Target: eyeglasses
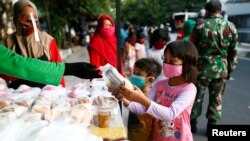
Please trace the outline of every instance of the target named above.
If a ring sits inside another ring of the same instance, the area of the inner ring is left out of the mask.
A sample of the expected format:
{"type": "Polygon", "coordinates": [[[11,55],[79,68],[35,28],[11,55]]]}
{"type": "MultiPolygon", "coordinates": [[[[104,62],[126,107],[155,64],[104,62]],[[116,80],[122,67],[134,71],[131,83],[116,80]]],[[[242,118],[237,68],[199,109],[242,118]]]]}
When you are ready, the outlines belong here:
{"type": "Polygon", "coordinates": [[[165,63],[176,65],[182,65],[183,63],[184,62],[180,59],[176,57],[167,58],[164,56],[160,57],[162,58],[164,64],[165,63]]]}

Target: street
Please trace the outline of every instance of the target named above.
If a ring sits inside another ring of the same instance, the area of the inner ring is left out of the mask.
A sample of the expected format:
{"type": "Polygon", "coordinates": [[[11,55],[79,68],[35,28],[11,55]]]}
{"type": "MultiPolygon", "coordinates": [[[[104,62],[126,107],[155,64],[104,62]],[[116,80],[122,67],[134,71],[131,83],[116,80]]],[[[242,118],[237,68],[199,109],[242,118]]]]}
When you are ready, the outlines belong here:
{"type": "MultiPolygon", "coordinates": [[[[250,125],[250,96],[249,92],[250,84],[249,82],[250,78],[250,59],[240,57],[238,61],[238,64],[236,70],[232,74],[231,79],[228,81],[223,99],[223,104],[222,119],[219,124],[224,125],[230,124],[233,125],[250,125]]],[[[208,93],[206,93],[203,105],[203,109],[202,114],[199,118],[198,121],[198,131],[195,135],[193,133],[194,141],[205,141],[207,140],[206,133],[206,128],[207,120],[205,117],[205,113],[207,108],[208,102],[208,93]]]]}

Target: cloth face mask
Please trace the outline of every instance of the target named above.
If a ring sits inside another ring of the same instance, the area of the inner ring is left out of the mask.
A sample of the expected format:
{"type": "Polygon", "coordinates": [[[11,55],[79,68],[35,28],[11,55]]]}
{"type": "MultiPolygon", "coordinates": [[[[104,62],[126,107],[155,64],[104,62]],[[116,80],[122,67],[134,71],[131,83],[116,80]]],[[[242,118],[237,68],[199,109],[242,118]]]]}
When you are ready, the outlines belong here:
{"type": "Polygon", "coordinates": [[[101,28],[101,33],[106,36],[108,36],[108,37],[113,35],[115,31],[115,28],[113,27],[110,27],[106,28],[101,28]]]}
{"type": "Polygon", "coordinates": [[[168,78],[169,78],[182,75],[182,65],[176,65],[165,63],[163,65],[163,69],[164,75],[168,78]]]}

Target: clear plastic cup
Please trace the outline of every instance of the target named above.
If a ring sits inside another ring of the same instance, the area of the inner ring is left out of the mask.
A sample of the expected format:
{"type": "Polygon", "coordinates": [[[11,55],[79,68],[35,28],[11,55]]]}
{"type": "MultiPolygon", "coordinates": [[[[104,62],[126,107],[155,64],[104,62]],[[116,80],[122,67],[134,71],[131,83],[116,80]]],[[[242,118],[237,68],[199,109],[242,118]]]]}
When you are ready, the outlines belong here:
{"type": "Polygon", "coordinates": [[[108,128],[110,125],[112,110],[113,109],[105,108],[99,108],[97,112],[97,114],[98,126],[102,128],[108,128]]]}

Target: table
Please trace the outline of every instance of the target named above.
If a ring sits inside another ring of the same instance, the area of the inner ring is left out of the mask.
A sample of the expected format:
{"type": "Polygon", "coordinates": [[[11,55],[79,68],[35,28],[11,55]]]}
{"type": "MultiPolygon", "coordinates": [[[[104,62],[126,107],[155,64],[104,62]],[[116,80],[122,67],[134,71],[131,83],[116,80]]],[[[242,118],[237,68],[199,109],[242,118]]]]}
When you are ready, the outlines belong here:
{"type": "Polygon", "coordinates": [[[110,127],[106,128],[101,128],[97,126],[97,118],[96,113],[94,113],[94,117],[92,122],[92,126],[89,128],[91,132],[92,133],[97,136],[104,138],[102,139],[106,139],[115,140],[122,139],[126,140],[127,136],[126,129],[123,122],[119,105],[118,103],[117,106],[113,109],[112,114],[111,122],[110,123],[110,127]]]}
{"type": "MultiPolygon", "coordinates": [[[[83,126],[79,126],[79,124],[71,124],[72,122],[68,117],[70,113],[69,111],[66,111],[64,116],[58,120],[48,122],[47,120],[42,120],[42,115],[35,120],[35,122],[29,122],[29,124],[25,123],[21,115],[28,113],[32,113],[31,108],[32,104],[28,108],[28,109],[18,116],[16,116],[15,109],[12,113],[13,119],[9,118],[12,116],[3,116],[0,108],[0,133],[1,141],[9,141],[8,137],[4,139],[3,137],[7,137],[5,133],[10,133],[9,136],[13,137],[12,141],[31,141],[35,139],[43,137],[41,141],[46,140],[51,141],[53,136],[53,138],[60,138],[65,140],[63,141],[76,140],[76,139],[71,139],[67,140],[67,137],[78,137],[77,140],[89,140],[85,137],[94,137],[98,136],[100,139],[109,140],[119,140],[127,138],[126,127],[124,126],[119,105],[118,103],[112,111],[112,116],[110,126],[109,128],[101,128],[97,126],[96,122],[97,116],[95,106],[90,106],[87,102],[85,106],[92,108],[93,114],[93,119],[90,127],[83,126]],[[71,136],[67,136],[69,132],[71,136]],[[92,134],[88,135],[90,131],[92,134]],[[40,125],[38,126],[32,126],[34,125],[40,125]],[[12,130],[13,127],[16,130],[12,130]],[[32,136],[29,136],[31,132],[32,136]],[[48,133],[50,135],[48,138],[48,133]],[[8,122],[4,121],[7,120],[8,122]],[[22,138],[18,137],[21,136],[22,138]],[[43,138],[47,137],[46,139],[43,138]]],[[[26,90],[20,91],[19,89],[15,90],[8,89],[8,88],[0,90],[0,96],[8,93],[9,98],[1,98],[4,99],[12,99],[8,106],[11,106],[17,98],[16,96],[21,99],[34,99],[33,103],[37,98],[48,96],[47,98],[53,101],[49,105],[51,109],[51,105],[54,101],[66,98],[71,94],[69,90],[79,90],[78,93],[83,94],[89,96],[91,102],[95,96],[101,95],[101,96],[105,95],[110,96],[110,92],[107,91],[106,85],[103,80],[96,80],[91,83],[78,84],[73,87],[66,89],[61,87],[51,86],[47,86],[47,89],[33,88],[28,86],[22,87],[26,90]],[[42,93],[47,90],[49,93],[42,93]]],[[[74,100],[70,105],[76,106],[74,100]]],[[[77,97],[79,95],[73,95],[77,97]]]]}

